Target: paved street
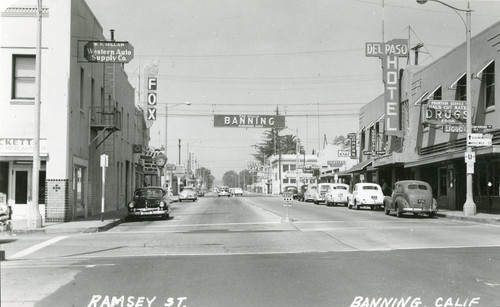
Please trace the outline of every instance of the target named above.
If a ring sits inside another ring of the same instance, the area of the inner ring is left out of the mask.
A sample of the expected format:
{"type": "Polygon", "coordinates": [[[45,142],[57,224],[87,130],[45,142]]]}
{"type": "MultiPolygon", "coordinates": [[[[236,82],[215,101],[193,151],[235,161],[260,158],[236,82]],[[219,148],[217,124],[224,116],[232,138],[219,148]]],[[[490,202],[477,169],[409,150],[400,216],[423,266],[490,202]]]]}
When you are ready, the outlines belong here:
{"type": "Polygon", "coordinates": [[[219,198],[213,196],[201,198],[196,202],[175,203],[171,219],[128,221],[106,232],[89,234],[47,234],[2,236],[2,249],[6,251],[7,260],[2,262],[2,306],[131,306],[443,306],[500,306],[500,226],[489,224],[481,224],[444,219],[408,216],[403,218],[385,215],[382,211],[350,210],[344,207],[328,207],[294,201],[289,209],[290,223],[282,221],[286,216],[286,209],[278,197],[241,197],[219,198]]]}

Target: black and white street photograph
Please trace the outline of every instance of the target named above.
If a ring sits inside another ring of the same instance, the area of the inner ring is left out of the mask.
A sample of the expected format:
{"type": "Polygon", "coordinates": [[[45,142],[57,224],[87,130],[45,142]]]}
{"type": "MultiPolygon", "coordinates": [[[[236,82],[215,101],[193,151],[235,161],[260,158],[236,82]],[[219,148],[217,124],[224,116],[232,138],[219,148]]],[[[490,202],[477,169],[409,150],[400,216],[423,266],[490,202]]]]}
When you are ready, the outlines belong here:
{"type": "Polygon", "coordinates": [[[0,0],[0,307],[463,307],[500,307],[500,111],[496,112],[500,72],[500,0],[10,0],[0,0]]]}

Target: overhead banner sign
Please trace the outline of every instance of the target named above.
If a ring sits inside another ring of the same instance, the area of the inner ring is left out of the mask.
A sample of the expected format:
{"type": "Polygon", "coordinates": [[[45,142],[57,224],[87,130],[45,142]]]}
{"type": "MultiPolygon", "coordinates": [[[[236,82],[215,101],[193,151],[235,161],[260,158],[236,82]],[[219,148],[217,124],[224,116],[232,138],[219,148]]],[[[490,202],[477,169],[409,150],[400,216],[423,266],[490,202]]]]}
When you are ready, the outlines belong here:
{"type": "Polygon", "coordinates": [[[130,62],[133,58],[134,54],[134,49],[132,45],[127,42],[109,41],[88,41],[84,46],[84,57],[88,62],[99,63],[126,63],[130,62]]]}
{"type": "Polygon", "coordinates": [[[366,57],[378,57],[382,59],[385,100],[385,134],[390,135],[401,136],[402,134],[399,123],[400,114],[399,99],[399,82],[398,59],[400,57],[408,57],[409,52],[408,43],[408,39],[394,39],[386,43],[380,42],[372,42],[366,43],[365,47],[366,57]]]}
{"type": "Polygon", "coordinates": [[[466,108],[466,101],[444,100],[429,100],[427,104],[424,104],[424,123],[432,124],[437,125],[466,125],[466,117],[467,113],[466,108]]]}
{"type": "Polygon", "coordinates": [[[214,127],[227,127],[250,128],[285,128],[285,116],[275,115],[214,115],[214,127]]]}

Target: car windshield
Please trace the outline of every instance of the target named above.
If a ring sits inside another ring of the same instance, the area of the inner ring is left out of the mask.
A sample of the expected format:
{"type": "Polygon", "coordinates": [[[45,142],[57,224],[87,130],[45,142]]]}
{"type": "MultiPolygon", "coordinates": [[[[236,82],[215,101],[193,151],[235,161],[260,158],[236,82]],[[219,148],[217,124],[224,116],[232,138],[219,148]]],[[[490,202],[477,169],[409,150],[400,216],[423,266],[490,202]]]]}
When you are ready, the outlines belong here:
{"type": "Polygon", "coordinates": [[[348,188],[344,186],[334,186],[333,189],[342,190],[348,190],[348,188]]]}
{"type": "Polygon", "coordinates": [[[190,192],[195,191],[191,188],[185,188],[181,191],[190,192]]]}
{"type": "Polygon", "coordinates": [[[410,184],[409,186],[408,184],[408,189],[413,190],[428,190],[428,189],[426,185],[416,184],[410,184]]]}
{"type": "Polygon", "coordinates": [[[363,186],[362,189],[365,190],[379,190],[377,186],[363,186]]]}
{"type": "Polygon", "coordinates": [[[136,197],[162,197],[163,195],[163,190],[159,189],[142,189],[136,191],[135,194],[136,197]]]}

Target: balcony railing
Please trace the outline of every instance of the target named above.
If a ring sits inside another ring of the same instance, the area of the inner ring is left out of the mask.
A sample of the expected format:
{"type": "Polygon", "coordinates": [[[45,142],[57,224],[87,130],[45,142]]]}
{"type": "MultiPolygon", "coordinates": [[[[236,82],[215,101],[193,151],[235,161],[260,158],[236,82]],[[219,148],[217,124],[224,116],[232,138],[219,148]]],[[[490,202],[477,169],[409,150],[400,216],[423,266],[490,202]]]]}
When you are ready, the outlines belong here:
{"type": "Polygon", "coordinates": [[[91,126],[93,129],[100,130],[104,129],[121,130],[122,128],[122,114],[117,108],[109,106],[103,107],[90,107],[91,117],[91,126]]]}

